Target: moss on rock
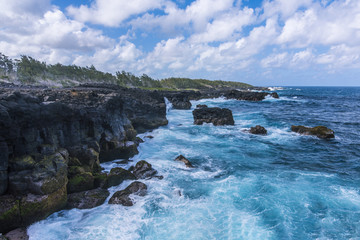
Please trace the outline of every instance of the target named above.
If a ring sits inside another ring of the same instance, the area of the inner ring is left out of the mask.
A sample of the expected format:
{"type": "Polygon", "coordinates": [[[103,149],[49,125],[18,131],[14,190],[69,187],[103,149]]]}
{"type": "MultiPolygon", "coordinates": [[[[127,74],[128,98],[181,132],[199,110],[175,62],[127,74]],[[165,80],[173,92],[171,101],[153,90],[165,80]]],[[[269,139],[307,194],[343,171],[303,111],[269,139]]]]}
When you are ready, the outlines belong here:
{"type": "Polygon", "coordinates": [[[94,188],[94,178],[91,172],[86,172],[73,176],[75,177],[70,178],[67,187],[68,193],[71,193],[84,191],[89,190],[94,188]]]}

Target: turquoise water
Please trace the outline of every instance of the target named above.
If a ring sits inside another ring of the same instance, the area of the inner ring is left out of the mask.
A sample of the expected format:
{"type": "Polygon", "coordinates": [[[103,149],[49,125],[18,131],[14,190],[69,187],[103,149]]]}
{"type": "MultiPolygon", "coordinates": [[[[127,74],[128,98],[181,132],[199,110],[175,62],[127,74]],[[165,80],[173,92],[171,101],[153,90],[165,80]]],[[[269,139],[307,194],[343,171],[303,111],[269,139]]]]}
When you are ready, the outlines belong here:
{"type": "MultiPolygon", "coordinates": [[[[163,180],[148,180],[142,181],[148,185],[148,195],[144,197],[135,197],[136,204],[131,207],[104,204],[94,209],[84,210],[73,209],[61,211],[40,222],[33,224],[28,230],[31,239],[189,239],[360,239],[360,88],[328,88],[301,87],[279,90],[280,99],[268,98],[261,102],[250,102],[220,99],[193,101],[193,107],[200,103],[213,107],[226,107],[233,111],[235,126],[215,126],[209,125],[197,126],[193,125],[192,110],[168,110],[169,125],[140,136],[153,135],[153,139],[144,138],[145,142],[140,145],[140,152],[129,165],[120,165],[126,168],[143,159],[149,162],[164,176],[163,180]],[[301,136],[290,131],[290,126],[299,124],[309,126],[324,125],[334,130],[336,138],[332,140],[323,140],[309,136],[301,136]],[[242,130],[259,124],[268,129],[268,136],[250,135],[242,130]],[[186,168],[183,163],[173,161],[180,153],[188,158],[196,168],[192,169],[186,168]]],[[[126,187],[132,181],[128,181],[110,189],[111,193],[126,187]]],[[[107,171],[118,164],[112,163],[103,164],[107,171]]]]}

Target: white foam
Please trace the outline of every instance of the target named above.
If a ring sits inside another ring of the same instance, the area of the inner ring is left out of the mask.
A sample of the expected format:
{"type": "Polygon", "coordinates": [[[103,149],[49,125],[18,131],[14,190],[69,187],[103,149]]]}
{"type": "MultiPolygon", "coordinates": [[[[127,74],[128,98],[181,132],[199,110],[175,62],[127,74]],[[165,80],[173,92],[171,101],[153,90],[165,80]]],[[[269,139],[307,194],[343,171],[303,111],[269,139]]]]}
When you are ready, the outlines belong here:
{"type": "Polygon", "coordinates": [[[166,111],[169,112],[170,110],[171,108],[172,110],[173,106],[171,102],[165,97],[164,96],[164,100],[166,105],[166,111]]]}
{"type": "Polygon", "coordinates": [[[282,87],[269,87],[269,90],[272,91],[280,91],[285,89],[282,87]]]}

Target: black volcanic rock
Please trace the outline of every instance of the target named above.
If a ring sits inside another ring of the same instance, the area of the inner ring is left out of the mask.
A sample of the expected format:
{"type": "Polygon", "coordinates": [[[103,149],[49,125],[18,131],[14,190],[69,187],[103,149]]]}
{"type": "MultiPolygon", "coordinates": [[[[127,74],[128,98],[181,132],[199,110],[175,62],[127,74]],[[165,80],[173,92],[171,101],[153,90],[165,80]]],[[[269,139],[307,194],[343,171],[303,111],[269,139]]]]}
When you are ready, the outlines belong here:
{"type": "Polygon", "coordinates": [[[334,132],[334,131],[328,128],[323,126],[319,126],[311,128],[299,125],[300,126],[293,126],[295,125],[291,126],[291,131],[304,135],[311,135],[316,136],[319,138],[326,139],[333,138],[335,137],[334,132]]]}
{"type": "Polygon", "coordinates": [[[276,92],[273,92],[269,94],[274,98],[278,99],[279,97],[279,96],[276,92]]]}
{"type": "Polygon", "coordinates": [[[245,91],[231,90],[227,92],[225,92],[224,97],[225,97],[229,99],[243,100],[252,101],[260,101],[264,100],[267,95],[269,95],[269,93],[265,92],[255,92],[245,91]]]}
{"type": "Polygon", "coordinates": [[[108,190],[99,188],[92,190],[74,193],[68,195],[67,208],[72,208],[87,209],[96,207],[104,203],[106,199],[110,194],[108,190]]]}
{"type": "Polygon", "coordinates": [[[209,106],[205,105],[199,104],[195,107],[198,108],[207,108],[209,106]]]}
{"type": "Polygon", "coordinates": [[[250,133],[258,135],[265,135],[267,134],[267,130],[263,127],[259,125],[254,126],[256,127],[251,127],[249,131],[250,133]]]}
{"type": "Polygon", "coordinates": [[[135,166],[132,171],[134,175],[135,175],[137,179],[143,179],[150,178],[156,175],[157,173],[157,171],[151,167],[153,166],[152,165],[144,160],[140,160],[142,161],[137,162],[135,166]]]}
{"type": "Polygon", "coordinates": [[[140,196],[145,196],[147,193],[147,186],[143,183],[138,181],[134,181],[136,182],[131,183],[128,187],[123,190],[115,192],[109,201],[109,204],[120,204],[124,206],[133,206],[134,203],[133,202],[130,198],[129,196],[132,194],[140,196]]]}
{"type": "Polygon", "coordinates": [[[220,108],[214,107],[216,108],[200,108],[193,110],[194,124],[197,125],[201,125],[204,123],[212,123],[216,126],[221,125],[234,125],[234,121],[233,116],[231,110],[224,108],[220,108]]]}
{"type": "MultiPolygon", "coordinates": [[[[55,211],[62,209],[66,203],[67,194],[90,190],[94,188],[107,186],[108,179],[106,175],[99,174],[101,170],[100,162],[130,157],[137,153],[137,147],[140,142],[136,136],[138,132],[150,130],[167,124],[165,100],[163,96],[157,92],[135,89],[128,89],[112,85],[104,85],[88,84],[74,88],[66,88],[54,89],[50,88],[8,85],[0,86],[0,199],[0,232],[6,232],[42,219],[55,211]]],[[[117,184],[123,178],[136,178],[129,172],[133,177],[125,177],[110,173],[110,184],[117,184]]]]}
{"type": "Polygon", "coordinates": [[[112,168],[107,178],[108,184],[107,186],[110,187],[115,186],[120,184],[125,180],[132,180],[136,179],[135,175],[129,171],[119,167],[115,167],[117,168],[112,168]]]}
{"type": "Polygon", "coordinates": [[[186,167],[191,168],[193,168],[193,166],[189,160],[182,155],[180,155],[174,159],[176,160],[174,161],[179,161],[184,163],[186,167]]]}

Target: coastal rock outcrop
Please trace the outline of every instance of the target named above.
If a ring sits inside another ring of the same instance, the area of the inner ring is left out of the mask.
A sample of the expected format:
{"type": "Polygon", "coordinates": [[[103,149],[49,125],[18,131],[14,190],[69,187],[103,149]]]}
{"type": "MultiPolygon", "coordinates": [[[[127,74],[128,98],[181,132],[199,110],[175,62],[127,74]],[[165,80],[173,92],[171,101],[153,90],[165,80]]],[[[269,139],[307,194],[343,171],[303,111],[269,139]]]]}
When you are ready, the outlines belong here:
{"type": "Polygon", "coordinates": [[[131,183],[128,187],[123,190],[115,192],[109,201],[109,204],[120,204],[124,206],[133,206],[134,203],[133,202],[130,197],[131,193],[132,194],[140,196],[145,196],[147,193],[147,186],[143,183],[138,181],[134,181],[136,182],[131,183]]]}
{"type": "Polygon", "coordinates": [[[228,99],[244,100],[249,101],[260,101],[264,100],[267,95],[269,95],[269,93],[267,92],[257,92],[245,91],[231,90],[224,93],[224,97],[228,99]]]}
{"type": "Polygon", "coordinates": [[[256,127],[251,127],[249,131],[251,134],[262,135],[267,135],[267,130],[263,127],[259,125],[254,126],[256,127]]]}
{"type": "MultiPolygon", "coordinates": [[[[52,89],[44,87],[16,86],[7,86],[0,88],[0,210],[0,232],[4,233],[18,227],[26,226],[47,216],[55,211],[62,209],[66,204],[68,194],[87,191],[99,187],[107,187],[108,177],[101,173],[100,162],[123,158],[128,158],[137,153],[137,147],[140,142],[136,135],[140,132],[153,129],[167,124],[166,113],[166,107],[163,96],[156,92],[134,89],[127,89],[112,85],[93,85],[89,84],[70,89],[66,88],[52,89]]],[[[120,180],[110,174],[110,183],[115,184],[120,180]]]]}
{"type": "Polygon", "coordinates": [[[179,161],[184,163],[186,167],[190,168],[194,168],[194,167],[189,160],[182,155],[180,155],[174,159],[176,160],[174,161],[179,161]]]}
{"type": "Polygon", "coordinates": [[[234,125],[234,121],[233,116],[231,110],[230,110],[226,108],[221,108],[216,107],[212,108],[198,108],[194,110],[193,109],[194,124],[197,125],[201,125],[204,123],[212,123],[216,126],[221,125],[234,125]]]}
{"type": "Polygon", "coordinates": [[[311,135],[316,136],[319,138],[326,139],[333,138],[335,137],[334,132],[334,131],[326,127],[322,126],[318,126],[310,128],[311,127],[300,126],[302,125],[296,126],[292,125],[291,127],[291,131],[304,135],[311,135]]]}
{"type": "Polygon", "coordinates": [[[142,160],[138,162],[137,162],[135,166],[132,170],[133,174],[135,175],[136,179],[143,179],[150,178],[156,175],[157,174],[157,170],[153,169],[151,164],[145,161],[146,160],[142,160]]]}

